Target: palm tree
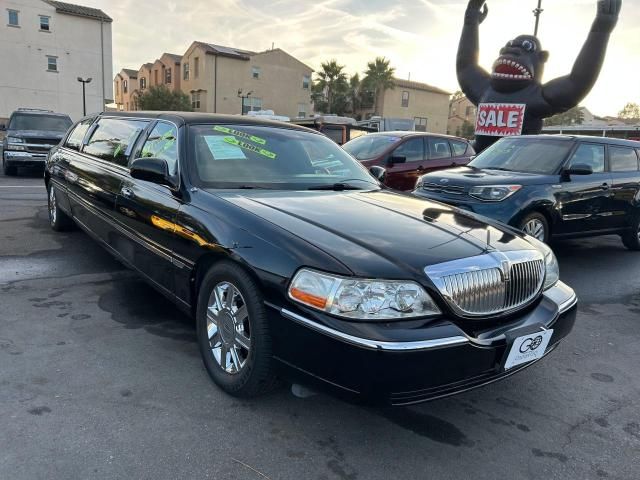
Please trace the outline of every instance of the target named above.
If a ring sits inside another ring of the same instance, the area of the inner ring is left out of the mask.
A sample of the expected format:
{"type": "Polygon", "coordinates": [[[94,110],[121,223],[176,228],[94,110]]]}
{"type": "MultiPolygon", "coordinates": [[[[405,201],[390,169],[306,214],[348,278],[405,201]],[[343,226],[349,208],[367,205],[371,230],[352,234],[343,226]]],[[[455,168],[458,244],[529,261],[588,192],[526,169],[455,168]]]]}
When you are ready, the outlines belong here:
{"type": "Polygon", "coordinates": [[[344,97],[348,90],[347,74],[343,71],[345,67],[338,64],[336,59],[321,63],[321,69],[317,74],[318,78],[313,85],[313,97],[316,109],[323,110],[328,110],[324,113],[341,113],[336,110],[344,110],[341,106],[344,102],[344,97]],[[322,105],[325,108],[318,108],[322,105]]]}
{"type": "Polygon", "coordinates": [[[386,90],[395,88],[394,77],[396,68],[390,67],[390,60],[388,60],[384,57],[377,57],[374,62],[369,62],[367,71],[365,73],[365,77],[364,82],[372,89],[374,97],[374,114],[378,114],[379,100],[386,90]]]}
{"type": "Polygon", "coordinates": [[[349,78],[349,92],[351,112],[355,117],[362,106],[362,84],[358,72],[349,78]]]}

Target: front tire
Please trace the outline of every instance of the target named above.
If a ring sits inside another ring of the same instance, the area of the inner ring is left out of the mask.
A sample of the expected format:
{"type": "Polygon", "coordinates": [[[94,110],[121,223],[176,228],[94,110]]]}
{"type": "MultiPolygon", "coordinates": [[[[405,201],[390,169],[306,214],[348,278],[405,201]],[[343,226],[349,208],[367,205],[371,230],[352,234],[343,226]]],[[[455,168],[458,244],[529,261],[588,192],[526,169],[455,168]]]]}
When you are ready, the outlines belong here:
{"type": "Polygon", "coordinates": [[[73,220],[59,208],[56,192],[56,188],[53,184],[49,183],[47,190],[48,196],[48,210],[50,226],[53,230],[58,232],[71,230],[73,227],[73,220]]]}
{"type": "Polygon", "coordinates": [[[16,176],[17,174],[17,167],[15,166],[9,166],[7,165],[5,160],[3,158],[3,172],[5,176],[16,176]]]}
{"type": "Polygon", "coordinates": [[[632,223],[632,227],[630,231],[622,235],[622,240],[625,247],[630,250],[635,251],[640,251],[640,215],[636,215],[632,223]]]}
{"type": "Polygon", "coordinates": [[[525,217],[520,223],[520,229],[525,233],[547,244],[549,243],[550,237],[550,230],[548,222],[545,216],[537,212],[532,212],[525,217]]]}
{"type": "Polygon", "coordinates": [[[204,364],[213,381],[226,392],[237,397],[254,397],[268,392],[274,388],[276,383],[272,357],[272,345],[264,300],[258,286],[246,271],[237,265],[230,262],[223,262],[213,266],[204,277],[199,290],[196,316],[198,341],[204,364]]]}

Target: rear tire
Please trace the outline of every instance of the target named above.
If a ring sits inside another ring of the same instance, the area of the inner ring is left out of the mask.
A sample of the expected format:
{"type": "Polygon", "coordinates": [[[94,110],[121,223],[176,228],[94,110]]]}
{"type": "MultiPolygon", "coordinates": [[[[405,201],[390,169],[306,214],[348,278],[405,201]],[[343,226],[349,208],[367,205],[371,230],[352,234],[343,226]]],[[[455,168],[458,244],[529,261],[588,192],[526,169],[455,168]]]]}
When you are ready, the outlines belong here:
{"type": "Polygon", "coordinates": [[[264,300],[258,286],[248,273],[236,264],[224,261],[211,267],[202,281],[198,296],[196,317],[198,342],[204,365],[213,381],[222,389],[230,395],[247,398],[262,395],[272,390],[277,384],[272,357],[272,344],[264,300]]]}
{"type": "Polygon", "coordinates": [[[640,215],[636,215],[632,223],[632,227],[630,231],[622,235],[622,240],[625,247],[630,250],[635,251],[640,251],[640,215]]]}
{"type": "Polygon", "coordinates": [[[536,212],[532,212],[525,217],[520,223],[520,229],[529,235],[547,244],[549,243],[550,237],[550,230],[548,222],[546,218],[543,214],[536,212]]]}
{"type": "Polygon", "coordinates": [[[74,225],[73,220],[59,208],[55,186],[49,182],[47,189],[48,197],[48,210],[50,226],[53,230],[58,232],[71,230],[74,225]]]}

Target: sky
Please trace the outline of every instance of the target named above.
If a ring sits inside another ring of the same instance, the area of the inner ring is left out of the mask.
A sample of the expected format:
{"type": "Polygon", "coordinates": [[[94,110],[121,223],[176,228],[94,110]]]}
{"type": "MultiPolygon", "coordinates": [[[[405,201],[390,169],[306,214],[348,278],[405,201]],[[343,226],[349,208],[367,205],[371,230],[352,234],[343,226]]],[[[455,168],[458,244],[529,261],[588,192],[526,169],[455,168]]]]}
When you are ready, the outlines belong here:
{"type": "MultiPolygon", "coordinates": [[[[113,34],[114,74],[122,68],[139,68],[141,64],[154,61],[164,52],[183,54],[194,40],[258,51],[267,50],[274,44],[318,71],[323,61],[335,58],[350,74],[364,71],[368,62],[380,55],[390,59],[398,77],[423,82],[454,92],[458,87],[455,71],[455,57],[467,1],[420,0],[76,0],[83,5],[99,7],[114,19],[113,34]]],[[[640,103],[640,0],[623,0],[621,19],[611,38],[608,55],[598,82],[592,92],[582,103],[596,115],[616,115],[628,101],[640,103]]],[[[587,35],[596,12],[596,0],[543,0],[539,37],[550,56],[545,72],[545,81],[569,73],[587,35]]],[[[481,64],[488,70],[506,41],[520,34],[532,34],[534,23],[533,11],[538,0],[488,0],[489,15],[481,27],[481,64]]]]}

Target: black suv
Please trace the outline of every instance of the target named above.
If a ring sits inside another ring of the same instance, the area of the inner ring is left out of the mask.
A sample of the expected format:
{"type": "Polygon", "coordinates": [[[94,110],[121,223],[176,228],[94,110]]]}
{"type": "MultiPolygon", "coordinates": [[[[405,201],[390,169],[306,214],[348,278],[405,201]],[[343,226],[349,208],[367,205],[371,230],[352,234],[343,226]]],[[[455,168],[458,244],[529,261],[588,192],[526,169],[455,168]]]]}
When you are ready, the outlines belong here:
{"type": "Polygon", "coordinates": [[[16,175],[18,167],[44,167],[46,158],[51,148],[58,144],[72,123],[69,115],[56,113],[51,111],[30,109],[19,109],[11,114],[8,126],[0,125],[0,130],[6,130],[6,136],[3,142],[3,170],[5,175],[16,175]]]}
{"type": "Polygon", "coordinates": [[[640,250],[640,142],[626,140],[585,136],[555,136],[541,135],[504,138],[475,158],[468,166],[424,175],[418,180],[414,194],[447,203],[492,218],[521,229],[540,240],[547,242],[552,238],[584,237],[611,234],[620,234],[627,249],[640,250]]]}

